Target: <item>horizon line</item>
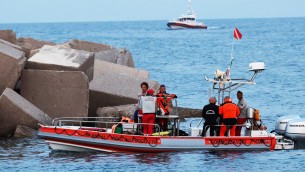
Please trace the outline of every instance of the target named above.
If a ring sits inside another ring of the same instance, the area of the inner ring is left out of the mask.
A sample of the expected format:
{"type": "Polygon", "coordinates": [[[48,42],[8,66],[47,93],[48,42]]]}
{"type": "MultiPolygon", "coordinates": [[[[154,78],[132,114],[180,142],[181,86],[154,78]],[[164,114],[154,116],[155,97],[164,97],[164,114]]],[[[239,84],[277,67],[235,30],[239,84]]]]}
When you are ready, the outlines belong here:
{"type": "MultiPolygon", "coordinates": [[[[51,21],[43,22],[39,21],[35,22],[11,22],[1,23],[0,26],[3,24],[39,24],[56,23],[90,23],[107,22],[136,22],[153,21],[168,21],[168,19],[151,19],[149,20],[111,20],[93,21],[51,21]]],[[[292,17],[256,17],[250,18],[252,17],[242,18],[218,18],[200,19],[196,19],[199,20],[235,20],[252,19],[274,19],[291,18],[305,18],[305,16],[300,16],[294,17],[290,16],[292,17]]]]}

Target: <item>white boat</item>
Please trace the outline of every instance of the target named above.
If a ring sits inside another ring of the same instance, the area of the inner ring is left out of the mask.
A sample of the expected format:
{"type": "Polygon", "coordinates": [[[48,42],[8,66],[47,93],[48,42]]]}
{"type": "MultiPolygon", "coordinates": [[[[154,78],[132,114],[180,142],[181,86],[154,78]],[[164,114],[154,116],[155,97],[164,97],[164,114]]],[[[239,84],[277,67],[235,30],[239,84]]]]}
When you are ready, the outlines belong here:
{"type": "Polygon", "coordinates": [[[196,19],[196,15],[192,9],[191,6],[191,0],[189,0],[189,6],[186,15],[182,15],[178,18],[175,20],[170,20],[167,24],[168,27],[172,29],[181,29],[185,28],[202,29],[207,29],[207,26],[203,23],[197,21],[196,19]]]}
{"type": "MultiPolygon", "coordinates": [[[[202,132],[210,133],[208,131],[204,131],[200,121],[193,125],[197,121],[192,121],[188,130],[188,135],[180,135],[180,124],[178,111],[173,115],[156,115],[156,118],[165,118],[172,121],[173,125],[170,132],[161,130],[159,124],[132,123],[118,122],[116,118],[106,117],[102,118],[60,118],[54,119],[52,126],[41,126],[38,136],[46,141],[52,150],[75,151],[92,151],[115,152],[170,152],[179,151],[202,150],[266,150],[289,149],[294,149],[295,147],[293,139],[286,138],[285,135],[279,135],[272,133],[268,133],[265,129],[255,128],[255,120],[250,110],[247,115],[248,123],[243,125],[246,129],[242,136],[213,136],[202,137],[202,132]],[[144,125],[153,125],[156,132],[152,135],[146,135],[142,133],[141,128],[144,125]],[[121,125],[121,131],[118,132],[113,129],[113,124],[117,124],[121,125]],[[91,123],[95,126],[87,125],[91,123]]],[[[258,74],[264,70],[264,63],[259,62],[255,63],[251,63],[249,70],[254,72],[253,76],[249,79],[233,79],[229,78],[222,72],[218,70],[214,79],[205,78],[212,83],[213,89],[217,90],[219,103],[223,100],[224,94],[228,94],[235,89],[246,84],[255,85],[254,80],[258,74]]],[[[301,120],[302,124],[290,125],[289,132],[293,132],[294,127],[304,126],[301,120]]],[[[301,136],[305,131],[298,129],[301,136]]],[[[279,130],[284,127],[282,125],[276,128],[279,130]]],[[[281,124],[284,122],[277,122],[281,124]]]]}

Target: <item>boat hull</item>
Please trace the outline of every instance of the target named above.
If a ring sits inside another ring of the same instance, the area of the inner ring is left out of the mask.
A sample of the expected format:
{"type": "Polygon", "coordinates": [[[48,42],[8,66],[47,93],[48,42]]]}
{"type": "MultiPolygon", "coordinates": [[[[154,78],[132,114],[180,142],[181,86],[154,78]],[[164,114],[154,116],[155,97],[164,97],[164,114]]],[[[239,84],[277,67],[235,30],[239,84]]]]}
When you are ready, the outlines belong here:
{"type": "Polygon", "coordinates": [[[178,22],[168,22],[167,25],[169,28],[174,29],[182,29],[186,28],[197,29],[207,29],[207,26],[203,25],[190,24],[178,22]]]}
{"type": "Polygon", "coordinates": [[[244,137],[205,137],[173,136],[148,136],[130,135],[83,130],[79,130],[51,127],[42,127],[38,134],[39,137],[44,139],[49,145],[52,150],[71,151],[75,151],[79,152],[88,151],[117,152],[171,152],[180,151],[203,150],[273,150],[276,143],[276,138],[271,136],[257,137],[248,136],[244,137]]]}

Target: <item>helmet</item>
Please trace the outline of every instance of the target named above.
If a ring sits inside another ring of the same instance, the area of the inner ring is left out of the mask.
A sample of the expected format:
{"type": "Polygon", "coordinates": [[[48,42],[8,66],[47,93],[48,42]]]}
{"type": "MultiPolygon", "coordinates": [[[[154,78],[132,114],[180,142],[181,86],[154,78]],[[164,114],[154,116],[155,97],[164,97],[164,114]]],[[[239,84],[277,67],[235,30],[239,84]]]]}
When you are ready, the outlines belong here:
{"type": "Polygon", "coordinates": [[[154,94],[154,90],[152,89],[148,89],[147,91],[147,95],[153,95],[154,94]]]}

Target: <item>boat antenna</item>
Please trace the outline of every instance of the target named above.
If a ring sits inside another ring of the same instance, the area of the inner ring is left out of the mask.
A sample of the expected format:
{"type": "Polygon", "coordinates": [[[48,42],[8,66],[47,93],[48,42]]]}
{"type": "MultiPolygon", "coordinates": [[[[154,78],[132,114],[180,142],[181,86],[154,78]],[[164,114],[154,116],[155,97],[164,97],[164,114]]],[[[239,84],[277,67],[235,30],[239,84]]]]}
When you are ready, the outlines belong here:
{"type": "Polygon", "coordinates": [[[192,11],[191,4],[191,0],[188,0],[188,5],[189,3],[188,9],[188,13],[191,13],[192,11]]]}

